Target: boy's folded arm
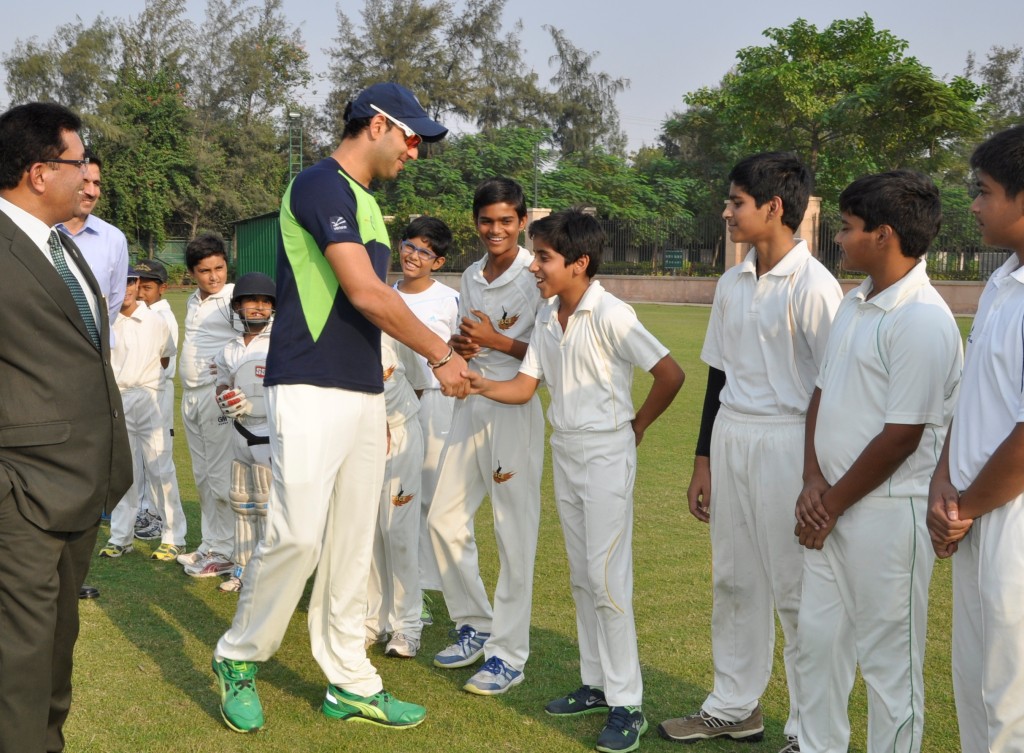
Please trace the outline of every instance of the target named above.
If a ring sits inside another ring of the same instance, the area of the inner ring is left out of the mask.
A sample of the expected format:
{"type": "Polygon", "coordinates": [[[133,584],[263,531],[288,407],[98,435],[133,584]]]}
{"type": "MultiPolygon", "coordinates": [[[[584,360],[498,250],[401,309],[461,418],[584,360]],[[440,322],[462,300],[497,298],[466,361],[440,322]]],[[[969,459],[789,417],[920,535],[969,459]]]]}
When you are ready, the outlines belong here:
{"type": "Polygon", "coordinates": [[[835,518],[879,486],[895,472],[904,461],[912,455],[918,446],[925,428],[925,424],[904,424],[886,423],[881,432],[870,441],[844,475],[823,495],[823,502],[830,515],[835,518]]]}
{"type": "Polygon", "coordinates": [[[973,483],[959,495],[960,519],[972,519],[998,508],[1024,493],[1024,423],[1017,423],[981,469],[973,483]]]}

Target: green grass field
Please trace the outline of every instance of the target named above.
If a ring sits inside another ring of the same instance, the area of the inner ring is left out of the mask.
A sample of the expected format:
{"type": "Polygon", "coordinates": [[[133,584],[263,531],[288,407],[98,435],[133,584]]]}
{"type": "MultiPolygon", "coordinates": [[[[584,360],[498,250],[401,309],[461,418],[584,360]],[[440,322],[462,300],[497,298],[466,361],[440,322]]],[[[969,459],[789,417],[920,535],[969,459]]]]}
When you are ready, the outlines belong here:
{"type": "MultiPolygon", "coordinates": [[[[303,599],[277,656],[260,667],[259,685],[268,724],[262,733],[244,736],[228,731],[221,721],[210,662],[213,646],[232,618],[237,598],[217,591],[218,579],[189,579],[178,566],[145,558],[158,542],[136,542],[137,551],[118,560],[94,560],[88,581],[101,589],[101,598],[82,603],[72,714],[66,727],[69,752],[156,751],[192,752],[373,750],[382,753],[500,751],[583,752],[591,749],[604,720],[599,714],[571,721],[553,719],[542,712],[545,702],[577,686],[579,681],[574,616],[561,533],[552,498],[549,466],[543,481],[543,511],[535,575],[530,658],[524,683],[503,696],[483,699],[459,689],[473,669],[443,671],[432,667],[432,654],[447,644],[449,625],[439,603],[433,626],[425,628],[422,654],[413,660],[386,659],[377,647],[370,654],[388,689],[400,698],[426,704],[429,717],[418,729],[399,731],[329,720],[319,712],[326,682],[310,653],[303,599]]],[[[654,726],[663,719],[696,710],[713,683],[710,650],[710,547],[707,527],[689,516],[686,497],[707,369],[698,361],[709,310],[701,307],[641,305],[636,308],[647,327],[670,348],[687,373],[687,381],[673,406],[647,433],[639,452],[635,513],[635,607],[645,685],[645,712],[652,724],[641,748],[650,751],[679,750],[657,736],[654,726]]],[[[951,573],[949,561],[937,563],[932,581],[926,676],[926,716],[923,751],[945,753],[958,745],[950,676],[951,573]]],[[[766,739],[759,744],[701,743],[700,751],[774,752],[781,748],[788,701],[777,642],[775,671],[763,699],[766,739]]],[[[180,420],[174,450],[192,547],[198,542],[199,510],[180,420]]],[[[489,508],[486,503],[476,521],[485,582],[494,585],[496,558],[489,508]]],[[[850,751],[865,751],[865,692],[859,680],[849,708],[854,732],[850,751]]],[[[641,373],[634,384],[637,397],[646,394],[650,376],[641,373]]],[[[184,313],[184,292],[169,297],[180,318],[184,313]]],[[[101,529],[98,546],[105,542],[106,529],[101,529]]]]}

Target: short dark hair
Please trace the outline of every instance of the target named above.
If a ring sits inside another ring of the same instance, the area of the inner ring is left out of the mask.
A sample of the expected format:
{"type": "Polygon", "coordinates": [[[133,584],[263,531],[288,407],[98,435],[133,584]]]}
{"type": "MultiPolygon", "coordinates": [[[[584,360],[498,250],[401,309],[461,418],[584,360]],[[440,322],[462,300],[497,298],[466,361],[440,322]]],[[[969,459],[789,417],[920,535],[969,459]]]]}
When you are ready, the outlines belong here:
{"type": "Polygon", "coordinates": [[[89,160],[90,164],[95,164],[98,168],[102,170],[103,164],[102,159],[90,148],[86,146],[85,153],[85,157],[89,160]]]}
{"type": "Polygon", "coordinates": [[[227,258],[226,246],[224,240],[218,235],[214,233],[204,233],[197,236],[186,245],[185,256],[186,265],[189,270],[194,269],[201,261],[211,256],[218,255],[227,258]]]}
{"type": "Polygon", "coordinates": [[[970,167],[975,170],[981,170],[1002,186],[1007,196],[1013,200],[1024,187],[1024,125],[1018,125],[1000,132],[992,136],[977,147],[970,158],[970,167]]]}
{"type": "Polygon", "coordinates": [[[519,218],[525,218],[527,214],[525,193],[521,185],[516,181],[506,177],[494,177],[485,180],[477,186],[474,196],[472,208],[474,221],[483,208],[490,205],[500,203],[507,203],[513,206],[519,218]]]}
{"type": "Polygon", "coordinates": [[[404,230],[401,239],[405,240],[416,237],[420,237],[425,239],[436,256],[445,258],[453,240],[451,231],[447,224],[438,218],[424,215],[413,219],[404,230]]]}
{"type": "Polygon", "coordinates": [[[606,235],[598,220],[577,207],[557,212],[533,222],[529,225],[528,232],[530,238],[543,241],[564,258],[566,267],[584,256],[589,257],[586,273],[588,277],[594,277],[599,270],[603,248],[606,244],[606,235]]]}
{"type": "Polygon", "coordinates": [[[881,225],[890,225],[899,238],[901,252],[905,257],[918,258],[925,253],[941,227],[941,200],[939,190],[929,176],[917,171],[902,169],[860,177],[844,189],[839,198],[839,210],[864,220],[864,231],[871,231],[881,225]]]}
{"type": "Polygon", "coordinates": [[[814,187],[814,179],[810,170],[795,154],[786,152],[765,152],[746,157],[734,166],[728,177],[730,181],[750,195],[758,208],[777,195],[782,200],[783,210],[781,220],[785,226],[796,232],[804,216],[810,196],[814,187]]]}
{"type": "Polygon", "coordinates": [[[17,106],[0,115],[0,189],[12,189],[17,187],[26,171],[32,164],[58,158],[67,147],[62,134],[67,131],[76,132],[81,129],[81,120],[76,114],[62,105],[46,102],[33,102],[17,106]]]}
{"type": "Polygon", "coordinates": [[[372,119],[367,117],[359,118],[349,118],[352,107],[352,101],[349,101],[345,108],[343,117],[344,125],[342,133],[342,140],[356,137],[360,133],[368,127],[372,119]]]}

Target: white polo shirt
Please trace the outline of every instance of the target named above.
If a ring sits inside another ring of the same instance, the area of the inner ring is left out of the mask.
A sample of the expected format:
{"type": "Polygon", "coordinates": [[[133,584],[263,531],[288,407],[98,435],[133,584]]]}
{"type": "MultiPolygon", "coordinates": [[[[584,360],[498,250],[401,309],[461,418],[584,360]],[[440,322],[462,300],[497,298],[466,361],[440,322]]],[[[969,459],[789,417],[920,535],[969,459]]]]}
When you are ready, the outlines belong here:
{"type": "Polygon", "coordinates": [[[423,389],[424,380],[417,354],[382,331],[381,338],[381,350],[385,401],[388,425],[393,429],[404,424],[417,415],[420,409],[420,402],[415,392],[416,389],[423,389]]]}
{"type": "MultiPolygon", "coordinates": [[[[168,326],[173,341],[177,348],[179,329],[177,320],[170,305],[166,299],[160,299],[149,306],[150,310],[160,315],[168,326]]],[[[167,381],[173,379],[176,373],[176,360],[172,358],[163,373],[162,383],[167,381]]]]}
{"type": "Polygon", "coordinates": [[[722,405],[736,412],[751,415],[800,415],[806,412],[825,350],[832,320],[842,298],[842,291],[834,276],[810,254],[806,243],[801,240],[768,272],[758,278],[756,270],[756,249],[752,249],[742,263],[726,271],[718,282],[701,358],[707,365],[726,372],[726,384],[720,396],[722,405]]]}
{"type": "Polygon", "coordinates": [[[1012,253],[1004,264],[991,275],[979,301],[979,306],[968,338],[961,393],[950,440],[949,466],[952,484],[959,490],[966,489],[976,478],[981,469],[1018,422],[1024,421],[1024,270],[1017,255],[1012,253]]]}
{"type": "Polygon", "coordinates": [[[558,298],[554,297],[538,312],[533,337],[519,371],[547,383],[551,398],[547,417],[555,431],[613,431],[625,427],[635,416],[631,395],[634,366],[649,372],[669,351],[642,326],[632,307],[605,291],[598,281],[594,280],[569,318],[564,333],[558,319],[558,298]]]}
{"type": "MultiPolygon", "coordinates": [[[[396,282],[394,287],[410,309],[420,321],[447,343],[459,329],[459,292],[433,279],[431,285],[425,290],[419,293],[407,293],[401,290],[396,282]]],[[[433,372],[427,365],[427,359],[417,354],[424,375],[427,381],[426,389],[440,390],[440,385],[433,372]]]]}
{"type": "Polygon", "coordinates": [[[923,259],[899,281],[867,301],[872,285],[870,277],[845,297],[834,320],[826,355],[817,384],[822,389],[815,436],[815,449],[823,475],[830,484],[836,484],[886,423],[909,425],[926,424],[918,449],[870,496],[926,496],[954,408],[963,364],[961,336],[949,308],[931,285],[923,259]]]}
{"type": "Polygon", "coordinates": [[[120,312],[113,325],[117,338],[111,353],[111,366],[119,389],[124,390],[143,387],[155,390],[159,387],[162,369],[160,359],[166,357],[173,359],[176,349],[168,328],[162,317],[148,308],[141,300],[135,311],[129,317],[120,312]]]}
{"type": "MultiPolygon", "coordinates": [[[[516,258],[508,269],[492,282],[487,282],[482,273],[488,257],[482,258],[466,269],[462,276],[459,306],[459,321],[465,317],[472,317],[471,310],[479,310],[487,315],[498,332],[515,340],[529,342],[537,313],[542,303],[535,278],[528,270],[533,260],[532,252],[520,247],[516,258]]],[[[511,380],[518,371],[521,363],[516,357],[485,347],[471,362],[471,367],[487,378],[498,380],[511,380]]]]}
{"type": "Polygon", "coordinates": [[[215,378],[210,369],[210,365],[223,348],[239,334],[234,327],[230,303],[235,284],[228,283],[218,292],[202,299],[198,289],[188,298],[185,322],[185,332],[179,362],[179,371],[183,387],[192,389],[215,383],[215,378]]]}

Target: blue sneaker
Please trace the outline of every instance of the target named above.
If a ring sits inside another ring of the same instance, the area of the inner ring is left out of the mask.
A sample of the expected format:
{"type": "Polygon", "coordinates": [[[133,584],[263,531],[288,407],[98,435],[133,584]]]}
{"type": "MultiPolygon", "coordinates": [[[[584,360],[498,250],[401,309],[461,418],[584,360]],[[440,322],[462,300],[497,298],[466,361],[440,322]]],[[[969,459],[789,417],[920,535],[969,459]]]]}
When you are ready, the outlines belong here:
{"type": "Polygon", "coordinates": [[[451,669],[464,667],[472,665],[484,655],[484,646],[491,633],[479,633],[471,625],[464,625],[456,632],[452,630],[451,635],[456,641],[434,656],[434,666],[451,669]]]}
{"type": "Polygon", "coordinates": [[[479,695],[497,695],[505,692],[525,679],[523,672],[512,668],[497,656],[493,656],[485,662],[481,668],[470,678],[463,688],[467,692],[479,695]]]}
{"type": "Polygon", "coordinates": [[[616,706],[610,708],[607,721],[598,738],[595,748],[602,753],[627,753],[637,750],[640,744],[640,737],[648,730],[648,723],[639,706],[616,706]]]}

